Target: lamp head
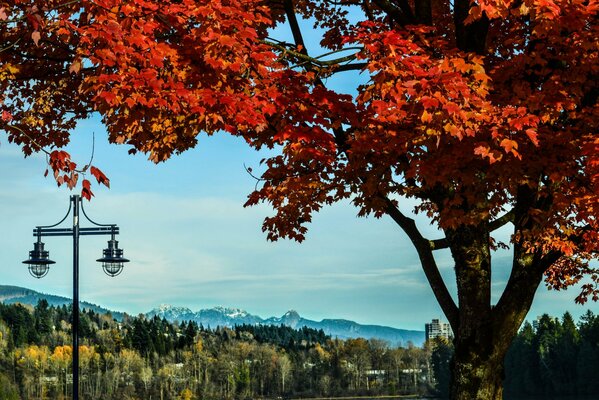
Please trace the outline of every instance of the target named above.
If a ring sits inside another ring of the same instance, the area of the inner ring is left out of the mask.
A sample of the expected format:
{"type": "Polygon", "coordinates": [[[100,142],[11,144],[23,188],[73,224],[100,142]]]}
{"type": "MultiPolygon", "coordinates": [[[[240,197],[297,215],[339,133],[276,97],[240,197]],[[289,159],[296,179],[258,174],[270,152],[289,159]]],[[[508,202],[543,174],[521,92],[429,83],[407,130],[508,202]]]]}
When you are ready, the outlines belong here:
{"type": "Polygon", "coordinates": [[[118,248],[118,241],[112,239],[108,241],[108,247],[103,250],[103,257],[97,260],[97,261],[102,263],[102,268],[106,274],[112,277],[119,275],[122,271],[124,262],[125,263],[130,261],[123,257],[123,250],[118,248]]]}
{"type": "Polygon", "coordinates": [[[24,264],[28,264],[29,273],[36,278],[41,278],[48,274],[50,264],[54,264],[56,262],[49,259],[49,252],[44,250],[44,244],[39,238],[38,241],[34,243],[34,250],[30,251],[28,260],[23,261],[24,264]]]}

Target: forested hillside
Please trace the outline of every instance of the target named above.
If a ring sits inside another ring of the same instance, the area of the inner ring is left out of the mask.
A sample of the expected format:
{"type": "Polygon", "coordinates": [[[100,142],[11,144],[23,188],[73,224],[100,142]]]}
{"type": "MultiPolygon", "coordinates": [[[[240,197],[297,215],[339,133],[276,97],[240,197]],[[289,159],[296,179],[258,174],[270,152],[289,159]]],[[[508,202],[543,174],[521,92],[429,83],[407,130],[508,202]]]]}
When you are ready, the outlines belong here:
{"type": "MultiPolygon", "coordinates": [[[[294,329],[285,326],[245,325],[229,328],[208,329],[193,322],[171,323],[164,319],[126,316],[119,322],[109,314],[99,314],[89,309],[81,314],[80,335],[81,392],[86,399],[223,399],[278,398],[397,394],[422,394],[431,395],[447,393],[452,345],[439,340],[422,347],[393,348],[383,341],[359,339],[337,340],[311,328],[294,329]]],[[[533,325],[526,324],[519,334],[506,359],[506,393],[512,398],[532,394],[543,395],[566,394],[599,395],[599,317],[589,311],[577,325],[567,312],[560,321],[545,315],[533,325]]],[[[42,299],[36,307],[0,304],[0,399],[65,399],[70,397],[71,363],[70,309],[66,306],[52,307],[42,299]]]]}
{"type": "MultiPolygon", "coordinates": [[[[170,322],[193,321],[206,327],[227,327],[232,328],[237,325],[254,325],[258,324],[279,326],[283,325],[298,329],[304,326],[314,329],[323,331],[334,338],[346,339],[359,337],[380,339],[388,342],[392,346],[406,346],[409,342],[420,347],[424,342],[424,331],[408,330],[376,325],[363,325],[356,322],[342,319],[324,319],[319,322],[302,317],[295,310],[290,310],[280,317],[270,317],[265,319],[238,308],[216,307],[194,311],[186,307],[180,307],[164,304],[145,313],[145,317],[151,319],[156,316],[163,318],[170,322]]],[[[71,304],[71,298],[42,293],[30,289],[14,286],[0,285],[0,301],[6,304],[19,304],[35,306],[41,300],[45,300],[52,306],[59,307],[71,304]]],[[[123,313],[107,309],[97,305],[82,301],[79,305],[81,309],[92,310],[97,313],[109,313],[120,322],[123,317],[123,313]]]]}
{"type": "MultiPolygon", "coordinates": [[[[429,366],[430,348],[390,348],[384,341],[359,339],[335,340],[320,331],[304,327],[298,330],[286,326],[246,325],[229,328],[208,329],[193,322],[171,323],[164,319],[126,316],[118,322],[109,315],[87,310],[81,313],[80,336],[81,392],[87,399],[110,399],[138,398],[145,399],[210,399],[295,397],[428,392],[432,387],[432,375],[429,366]]],[[[0,304],[0,399],[61,399],[70,396],[70,372],[71,352],[70,309],[65,306],[54,307],[41,300],[36,307],[0,304]]]]}

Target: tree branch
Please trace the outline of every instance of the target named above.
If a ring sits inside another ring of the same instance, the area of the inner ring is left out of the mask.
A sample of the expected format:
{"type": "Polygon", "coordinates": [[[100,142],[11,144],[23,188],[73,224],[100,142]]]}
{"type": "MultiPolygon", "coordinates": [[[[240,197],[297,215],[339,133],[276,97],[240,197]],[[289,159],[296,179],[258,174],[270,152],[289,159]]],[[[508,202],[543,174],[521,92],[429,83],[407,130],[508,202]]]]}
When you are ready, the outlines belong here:
{"type": "Polygon", "coordinates": [[[489,223],[489,231],[492,232],[500,228],[510,222],[514,223],[515,213],[513,209],[511,210],[500,217],[494,220],[489,223]]]}
{"type": "Polygon", "coordinates": [[[415,17],[418,23],[428,25],[432,25],[432,13],[431,0],[415,0],[415,17]]]}
{"type": "Polygon", "coordinates": [[[485,13],[477,20],[467,25],[463,22],[468,16],[470,10],[471,4],[470,0],[454,0],[454,20],[456,35],[456,44],[459,49],[466,52],[475,52],[479,54],[485,54],[486,50],[486,42],[489,26],[489,20],[485,13]]]}
{"type": "MultiPolygon", "coordinates": [[[[516,333],[527,314],[532,304],[537,289],[543,278],[544,272],[560,258],[562,254],[555,251],[542,255],[541,250],[537,250],[534,254],[527,253],[521,246],[516,245],[514,251],[514,259],[511,274],[505,289],[495,307],[493,315],[494,331],[505,333],[504,338],[512,338],[516,333]]],[[[510,340],[504,340],[503,346],[508,349],[510,340]]]]}
{"type": "MultiPolygon", "coordinates": [[[[511,273],[505,288],[494,309],[493,318],[494,329],[505,333],[504,338],[510,338],[514,336],[529,310],[538,287],[541,283],[544,272],[563,255],[555,250],[543,255],[542,249],[536,249],[532,252],[523,246],[522,240],[513,244],[513,260],[511,273]]],[[[539,201],[536,191],[529,186],[521,185],[517,191],[514,208],[498,219],[496,225],[499,226],[504,220],[511,221],[515,226],[515,231],[520,232],[534,228],[534,220],[528,217],[529,209],[539,207],[539,201]]],[[[502,345],[509,346],[509,340],[502,345]]]]}
{"type": "Polygon", "coordinates": [[[368,63],[349,63],[357,58],[355,54],[330,60],[319,60],[321,58],[341,52],[352,50],[361,50],[361,48],[356,47],[346,48],[314,57],[310,56],[306,53],[297,51],[288,47],[283,44],[278,43],[268,40],[260,40],[261,43],[266,44],[280,51],[284,54],[288,54],[297,60],[303,61],[289,68],[306,67],[318,66],[316,67],[321,68],[333,72],[331,73],[363,69],[368,63]]]}
{"type": "Polygon", "coordinates": [[[432,251],[436,250],[445,249],[449,247],[449,243],[447,239],[448,238],[440,238],[442,239],[429,240],[429,245],[432,251]]]}
{"type": "Polygon", "coordinates": [[[426,240],[419,231],[413,219],[407,217],[386,197],[383,198],[386,204],[386,212],[404,231],[408,236],[417,250],[424,272],[436,298],[454,331],[457,331],[458,324],[459,320],[458,315],[458,309],[446,286],[440,273],[432,252],[430,241],[426,240]]]}
{"type": "Polygon", "coordinates": [[[374,0],[373,2],[380,8],[394,21],[398,24],[402,26],[408,25],[414,23],[414,16],[410,7],[407,0],[399,0],[399,5],[394,4],[387,0],[374,0]]]}
{"type": "MultiPolygon", "coordinates": [[[[489,223],[489,232],[493,232],[506,224],[514,221],[515,214],[513,209],[509,211],[500,217],[494,220],[489,223]]],[[[429,240],[428,242],[430,247],[432,251],[448,248],[449,244],[447,238],[440,238],[442,239],[429,240]]]]}
{"type": "Polygon", "coordinates": [[[284,0],[284,7],[285,11],[295,43],[298,48],[301,46],[300,52],[307,56],[308,55],[306,46],[305,45],[300,27],[295,14],[294,6],[292,0],[284,0]]]}
{"type": "Polygon", "coordinates": [[[335,66],[333,70],[334,73],[339,72],[351,71],[358,70],[363,70],[368,64],[364,62],[362,63],[354,63],[335,66]]]}

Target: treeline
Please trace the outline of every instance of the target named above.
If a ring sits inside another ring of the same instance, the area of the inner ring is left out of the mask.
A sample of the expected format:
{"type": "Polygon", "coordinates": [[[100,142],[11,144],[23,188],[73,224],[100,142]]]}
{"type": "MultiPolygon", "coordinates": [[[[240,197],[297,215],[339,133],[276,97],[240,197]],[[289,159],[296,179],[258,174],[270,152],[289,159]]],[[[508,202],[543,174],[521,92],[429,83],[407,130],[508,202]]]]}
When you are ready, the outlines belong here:
{"type": "MultiPolygon", "coordinates": [[[[534,322],[534,326],[528,322],[524,324],[508,351],[504,364],[505,368],[504,396],[508,399],[531,398],[570,398],[574,397],[599,399],[599,316],[588,311],[576,325],[570,313],[565,313],[561,319],[543,315],[534,322]]],[[[432,355],[432,363],[436,379],[436,388],[442,397],[447,397],[449,389],[449,362],[454,352],[450,343],[438,343],[432,355]]]]}
{"type": "MultiPolygon", "coordinates": [[[[238,326],[233,329],[225,328],[208,329],[193,322],[171,323],[164,319],[126,316],[119,322],[108,315],[85,311],[80,314],[80,390],[82,399],[239,399],[256,398],[305,397],[430,393],[435,385],[431,363],[432,347],[391,348],[384,341],[358,339],[336,340],[317,330],[304,328],[297,330],[284,326],[238,326]]],[[[0,304],[0,399],[67,399],[71,394],[71,309],[66,307],[51,307],[43,300],[34,307],[0,304]]]]}
{"type": "MultiPolygon", "coordinates": [[[[304,328],[297,330],[285,326],[251,325],[210,329],[192,322],[170,323],[164,319],[126,316],[120,322],[105,314],[83,311],[80,316],[80,390],[82,399],[238,399],[353,396],[415,394],[444,397],[449,391],[450,367],[453,350],[451,344],[438,339],[422,347],[392,348],[385,342],[378,340],[352,339],[342,340],[333,339],[320,330],[304,328]]],[[[532,395],[550,396],[581,395],[599,398],[599,317],[588,311],[577,325],[568,312],[560,320],[544,315],[532,325],[526,322],[515,340],[505,360],[505,393],[507,398],[520,398],[532,395]]],[[[66,399],[71,397],[71,310],[67,307],[51,307],[43,300],[35,307],[0,304],[0,399],[66,399]]]]}
{"type": "Polygon", "coordinates": [[[506,373],[505,392],[513,396],[518,395],[569,396],[579,395],[599,399],[599,316],[588,310],[577,325],[569,313],[565,313],[561,320],[544,315],[535,322],[535,327],[528,323],[524,325],[509,351],[505,361],[506,373]]]}

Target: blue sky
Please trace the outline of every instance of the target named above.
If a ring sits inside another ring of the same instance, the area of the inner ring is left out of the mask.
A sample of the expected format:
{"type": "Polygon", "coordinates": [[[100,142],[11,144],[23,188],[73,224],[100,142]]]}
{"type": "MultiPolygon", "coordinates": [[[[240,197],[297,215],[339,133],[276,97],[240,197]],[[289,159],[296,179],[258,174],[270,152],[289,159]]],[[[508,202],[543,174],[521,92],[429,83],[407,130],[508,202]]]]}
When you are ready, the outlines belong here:
{"type": "MultiPolygon", "coordinates": [[[[106,277],[95,259],[99,258],[108,238],[87,236],[81,238],[81,298],[114,309],[136,314],[165,303],[199,309],[219,305],[243,308],[262,317],[279,316],[292,308],[309,319],[346,318],[359,322],[422,330],[425,322],[442,315],[418,263],[417,256],[407,238],[389,218],[357,218],[355,208],[345,203],[326,208],[314,217],[306,242],[299,244],[291,241],[267,242],[261,227],[262,220],[270,211],[267,206],[242,208],[246,197],[256,182],[245,172],[244,165],[256,167],[262,155],[249,149],[241,140],[224,135],[202,137],[197,148],[157,166],[148,162],[143,155],[128,156],[126,146],[109,145],[102,125],[95,118],[81,123],[73,134],[73,142],[68,148],[78,162],[86,162],[91,152],[93,131],[96,137],[94,161],[111,179],[111,190],[94,185],[95,198],[84,206],[89,216],[99,223],[117,223],[122,230],[118,238],[130,262],[119,277],[106,277]]],[[[22,262],[33,244],[32,227],[56,223],[67,212],[69,191],[56,185],[51,178],[44,178],[45,157],[37,155],[24,159],[18,147],[8,143],[3,133],[0,142],[0,217],[4,233],[0,253],[0,283],[27,287],[43,292],[68,296],[71,292],[71,243],[69,237],[45,238],[46,247],[56,263],[44,279],[31,278],[22,262]]],[[[554,292],[540,287],[529,318],[545,312],[558,316],[568,309],[577,317],[594,303],[583,307],[573,303],[578,291],[554,292]]],[[[509,252],[495,254],[494,289],[496,299],[509,273],[509,252]]],[[[437,253],[440,268],[451,290],[456,293],[449,253],[437,253]]],[[[432,237],[438,237],[428,222],[418,217],[419,226],[432,237]]],[[[407,200],[402,206],[407,212],[414,206],[407,200]]]]}
{"type": "MultiPolygon", "coordinates": [[[[144,155],[128,156],[128,146],[108,145],[104,128],[96,117],[81,122],[72,135],[72,142],[67,149],[80,164],[89,160],[95,132],[94,162],[111,180],[111,190],[94,186],[95,198],[85,205],[88,215],[99,223],[117,223],[121,229],[118,239],[130,261],[122,274],[115,278],[106,277],[97,261],[109,237],[87,236],[81,239],[80,295],[82,299],[131,314],[146,312],[163,303],[189,307],[195,310],[219,305],[242,308],[261,317],[280,316],[292,308],[309,319],[344,318],[365,323],[424,330],[424,322],[443,316],[423,275],[417,256],[408,239],[390,219],[356,218],[356,209],[346,202],[326,208],[314,217],[306,241],[300,244],[288,241],[268,242],[261,228],[263,218],[271,213],[267,206],[242,208],[256,182],[245,172],[244,165],[259,170],[259,161],[264,155],[251,150],[242,140],[225,135],[201,136],[197,147],[160,165],[151,164],[144,155]]],[[[0,283],[27,287],[43,292],[68,296],[72,293],[71,241],[63,237],[44,239],[51,258],[57,262],[41,281],[31,277],[22,261],[26,258],[34,240],[32,230],[35,226],[53,224],[63,217],[68,207],[69,190],[57,187],[53,179],[42,177],[46,168],[44,155],[37,155],[24,159],[19,148],[8,143],[4,133],[0,132],[0,219],[4,233],[0,248],[0,283]]],[[[560,315],[568,309],[576,318],[589,308],[597,310],[597,304],[575,305],[574,299],[578,292],[574,289],[564,292],[547,291],[542,285],[529,315],[531,319],[542,313],[560,315]]],[[[498,298],[509,274],[510,253],[506,251],[494,255],[494,299],[498,298]]],[[[356,83],[366,78],[347,73],[327,82],[331,87],[353,93],[356,83]]],[[[450,254],[445,251],[436,254],[441,271],[455,296],[455,285],[450,254]]],[[[418,226],[432,238],[440,237],[425,219],[417,217],[418,226]]],[[[308,23],[307,43],[310,50],[318,50],[315,32],[308,23]]],[[[272,34],[289,41],[289,33],[281,29],[272,34]]],[[[401,206],[408,214],[415,204],[405,200],[401,206]]],[[[498,236],[506,238],[509,234],[506,227],[498,236]]]]}

